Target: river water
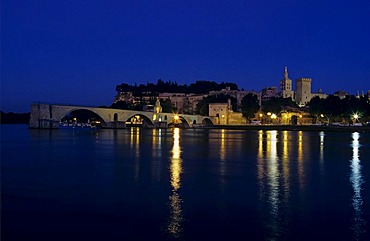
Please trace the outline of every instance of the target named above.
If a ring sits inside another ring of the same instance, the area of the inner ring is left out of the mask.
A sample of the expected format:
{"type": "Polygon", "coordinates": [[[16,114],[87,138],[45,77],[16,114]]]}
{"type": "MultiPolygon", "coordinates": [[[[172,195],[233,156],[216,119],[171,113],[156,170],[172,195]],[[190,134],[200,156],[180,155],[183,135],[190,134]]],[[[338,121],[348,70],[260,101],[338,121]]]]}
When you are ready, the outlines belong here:
{"type": "Polygon", "coordinates": [[[134,128],[117,130],[105,129],[97,131],[41,130],[30,129],[25,125],[1,125],[1,162],[2,240],[209,240],[370,240],[370,133],[346,132],[314,132],[262,130],[182,129],[146,129],[134,128]]]}

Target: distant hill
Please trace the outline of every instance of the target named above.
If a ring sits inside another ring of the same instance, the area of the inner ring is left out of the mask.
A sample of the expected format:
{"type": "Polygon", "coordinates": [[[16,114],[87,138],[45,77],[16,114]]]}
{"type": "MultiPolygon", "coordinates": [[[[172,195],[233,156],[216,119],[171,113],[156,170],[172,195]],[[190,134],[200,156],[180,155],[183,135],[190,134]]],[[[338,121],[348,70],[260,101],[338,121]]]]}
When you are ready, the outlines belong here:
{"type": "Polygon", "coordinates": [[[10,112],[6,113],[2,111],[0,111],[0,124],[28,124],[29,122],[30,117],[30,113],[16,113],[10,112]]]}

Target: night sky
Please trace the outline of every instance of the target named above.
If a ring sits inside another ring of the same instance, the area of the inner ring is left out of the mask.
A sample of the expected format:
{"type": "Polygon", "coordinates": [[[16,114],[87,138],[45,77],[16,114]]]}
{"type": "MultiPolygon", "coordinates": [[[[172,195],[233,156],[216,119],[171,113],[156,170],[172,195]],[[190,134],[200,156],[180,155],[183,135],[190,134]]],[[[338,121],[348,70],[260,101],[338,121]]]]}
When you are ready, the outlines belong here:
{"type": "Polygon", "coordinates": [[[98,106],[111,104],[116,93],[115,86],[123,82],[137,84],[150,82],[155,83],[158,79],[176,81],[180,84],[191,83],[197,80],[210,80],[218,82],[234,82],[246,90],[258,90],[270,86],[279,86],[279,82],[283,77],[284,66],[288,66],[289,76],[292,80],[302,77],[312,78],[312,90],[322,89],[329,94],[339,90],[345,90],[353,94],[370,89],[370,0],[347,1],[303,0],[258,0],[242,1],[230,0],[164,1],[148,0],[144,1],[116,0],[1,0],[1,110],[8,112],[28,112],[33,101],[98,106]]]}

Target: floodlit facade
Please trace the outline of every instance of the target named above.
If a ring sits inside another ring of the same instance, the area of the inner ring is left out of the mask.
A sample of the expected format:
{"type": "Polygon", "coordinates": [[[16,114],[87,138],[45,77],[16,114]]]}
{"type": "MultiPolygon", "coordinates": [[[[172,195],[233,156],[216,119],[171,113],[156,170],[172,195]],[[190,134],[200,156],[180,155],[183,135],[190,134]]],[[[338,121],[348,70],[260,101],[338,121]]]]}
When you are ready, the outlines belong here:
{"type": "MultiPolygon", "coordinates": [[[[273,87],[267,87],[262,89],[261,94],[262,101],[266,101],[272,98],[277,97],[279,96],[277,87],[275,86],[271,86],[273,87]]],[[[259,103],[260,105],[262,104],[260,103],[259,103]]]]}
{"type": "Polygon", "coordinates": [[[218,122],[217,124],[225,125],[228,124],[228,111],[229,107],[228,103],[209,103],[209,116],[218,118],[218,122]]]}
{"type": "Polygon", "coordinates": [[[284,73],[284,78],[280,81],[280,85],[281,97],[285,98],[289,98],[293,99],[294,95],[294,93],[292,89],[292,81],[293,80],[289,79],[288,74],[287,66],[285,66],[284,73]]]}
{"type": "Polygon", "coordinates": [[[295,99],[296,103],[300,106],[304,106],[310,101],[312,97],[311,92],[311,78],[300,78],[296,80],[296,84],[295,99]]]}

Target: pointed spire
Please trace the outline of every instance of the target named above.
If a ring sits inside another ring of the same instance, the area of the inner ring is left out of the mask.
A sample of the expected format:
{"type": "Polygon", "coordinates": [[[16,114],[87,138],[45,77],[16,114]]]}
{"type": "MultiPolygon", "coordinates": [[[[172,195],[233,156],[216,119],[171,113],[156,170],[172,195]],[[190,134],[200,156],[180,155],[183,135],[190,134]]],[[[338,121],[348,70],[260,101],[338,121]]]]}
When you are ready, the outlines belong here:
{"type": "Polygon", "coordinates": [[[288,79],[288,73],[287,66],[285,66],[284,73],[284,79],[288,79]]]}

